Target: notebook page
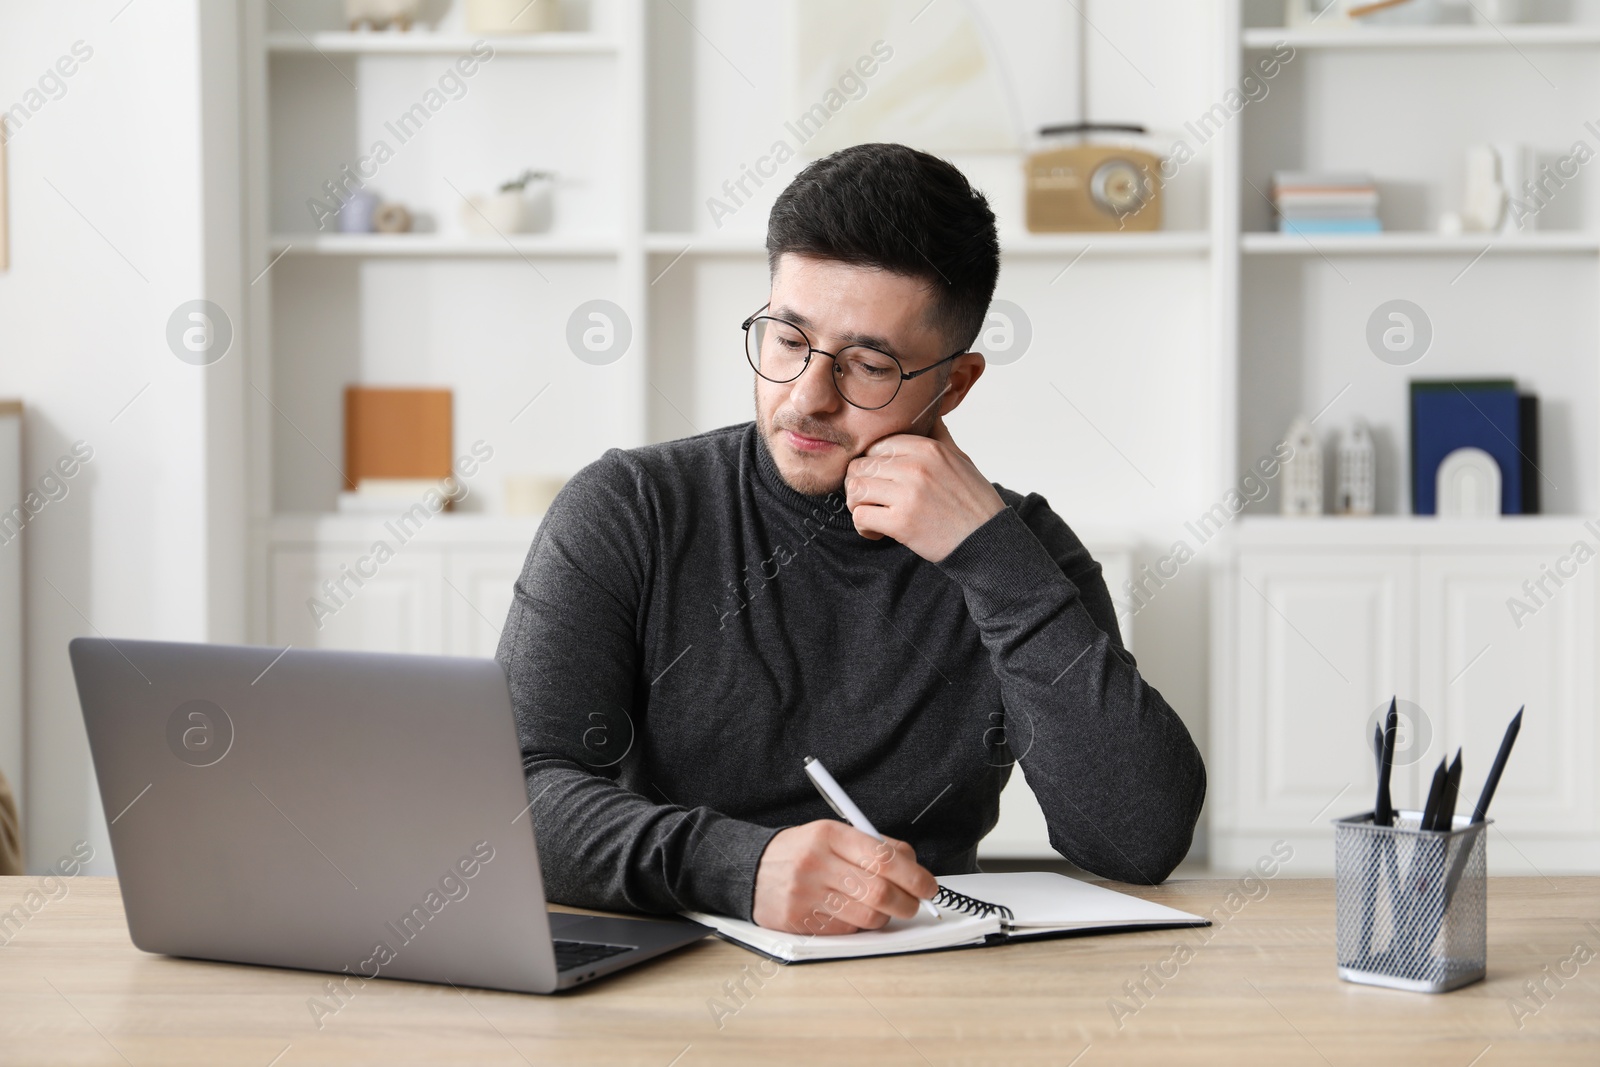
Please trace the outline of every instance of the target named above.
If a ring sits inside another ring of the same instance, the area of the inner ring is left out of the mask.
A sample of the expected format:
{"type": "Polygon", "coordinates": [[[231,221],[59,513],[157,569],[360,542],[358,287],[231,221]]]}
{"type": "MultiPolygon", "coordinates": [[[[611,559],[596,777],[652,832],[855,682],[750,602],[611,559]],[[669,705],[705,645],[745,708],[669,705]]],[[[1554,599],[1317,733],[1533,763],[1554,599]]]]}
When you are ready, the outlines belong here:
{"type": "Polygon", "coordinates": [[[940,876],[940,883],[960,893],[1010,908],[1015,918],[1007,927],[1013,929],[1055,928],[1066,929],[1144,924],[1203,922],[1201,917],[1052,872],[1020,872],[940,876]]]}
{"type": "Polygon", "coordinates": [[[911,919],[892,919],[882,928],[841,935],[802,935],[767,929],[739,919],[699,912],[683,912],[685,917],[710,927],[728,937],[776,957],[791,961],[863,957],[981,943],[988,934],[1001,932],[999,920],[993,917],[982,918],[947,912],[938,921],[922,913],[911,919]]]}

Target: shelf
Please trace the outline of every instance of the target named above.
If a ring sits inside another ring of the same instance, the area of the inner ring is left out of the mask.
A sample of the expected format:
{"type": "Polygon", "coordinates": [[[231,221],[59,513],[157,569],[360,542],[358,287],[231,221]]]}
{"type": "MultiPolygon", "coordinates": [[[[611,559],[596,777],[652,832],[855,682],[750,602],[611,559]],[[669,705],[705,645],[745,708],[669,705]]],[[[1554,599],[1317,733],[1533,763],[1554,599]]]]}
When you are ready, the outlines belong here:
{"type": "Polygon", "coordinates": [[[548,33],[519,36],[475,36],[417,31],[406,32],[315,32],[305,35],[293,31],[268,33],[266,40],[268,53],[302,53],[388,55],[468,54],[479,41],[486,42],[498,54],[551,55],[615,55],[620,51],[616,39],[591,33],[548,33]]]}
{"type": "Polygon", "coordinates": [[[690,255],[765,255],[765,233],[717,233],[707,234],[683,232],[655,232],[644,235],[644,246],[647,252],[665,254],[671,256],[690,255]]]}
{"type": "Polygon", "coordinates": [[[1510,235],[1498,234],[1467,234],[1451,236],[1422,232],[1397,232],[1367,235],[1326,235],[1308,236],[1272,232],[1241,234],[1241,251],[1254,255],[1318,255],[1341,254],[1370,255],[1406,254],[1480,254],[1487,248],[1494,253],[1589,253],[1600,251],[1600,235],[1572,232],[1553,232],[1510,235]]]}
{"type": "MultiPolygon", "coordinates": [[[[1002,255],[1013,257],[1054,257],[1079,255],[1088,251],[1118,255],[1202,255],[1209,252],[1211,235],[1206,231],[1171,231],[1151,233],[1115,233],[1011,234],[1002,236],[1002,255]]],[[[668,255],[765,255],[765,235],[740,234],[652,233],[645,236],[646,251],[668,255]]]]}
{"type": "Polygon", "coordinates": [[[1514,549],[1532,545],[1569,545],[1578,538],[1592,541],[1596,532],[1585,525],[1600,521],[1579,515],[1519,515],[1469,519],[1409,515],[1292,517],[1266,513],[1240,515],[1232,537],[1241,545],[1319,550],[1330,548],[1417,546],[1514,549]]]}
{"type": "MultiPolygon", "coordinates": [[[[358,515],[339,513],[278,513],[261,522],[266,538],[274,547],[317,547],[335,543],[369,544],[386,536],[385,524],[406,509],[397,503],[393,515],[358,515]]],[[[542,516],[516,516],[482,513],[441,513],[430,518],[408,541],[426,545],[501,544],[525,545],[531,542],[542,516]]]]}
{"type": "Polygon", "coordinates": [[[1600,44],[1600,25],[1548,24],[1505,24],[1499,27],[1468,25],[1331,28],[1326,29],[1254,27],[1242,32],[1245,49],[1266,50],[1285,43],[1295,48],[1341,50],[1395,48],[1455,48],[1531,46],[1578,47],[1600,44]]]}
{"type": "Polygon", "coordinates": [[[558,257],[610,257],[619,254],[620,243],[616,238],[549,235],[545,234],[517,234],[506,237],[426,234],[284,234],[272,235],[271,254],[310,255],[429,257],[480,257],[493,258],[535,256],[558,257]]]}
{"type": "Polygon", "coordinates": [[[1041,234],[1027,233],[1002,235],[1002,255],[1017,257],[1050,257],[1085,253],[1123,255],[1207,254],[1210,249],[1210,234],[1206,231],[1161,231],[1152,233],[1075,233],[1041,234]]]}

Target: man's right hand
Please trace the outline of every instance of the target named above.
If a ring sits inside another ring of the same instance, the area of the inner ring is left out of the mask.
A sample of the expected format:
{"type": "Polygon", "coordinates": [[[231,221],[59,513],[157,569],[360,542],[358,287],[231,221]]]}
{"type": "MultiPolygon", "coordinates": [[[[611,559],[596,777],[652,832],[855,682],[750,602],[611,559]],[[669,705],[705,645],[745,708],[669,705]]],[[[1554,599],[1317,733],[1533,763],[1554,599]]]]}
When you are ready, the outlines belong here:
{"type": "Polygon", "coordinates": [[[784,829],[770,839],[758,865],[752,918],[758,926],[799,934],[845,934],[882,927],[891,917],[910,918],[917,913],[919,900],[932,898],[939,889],[933,875],[916,862],[914,851],[908,843],[890,838],[880,841],[840,821],[824,819],[784,829]]]}

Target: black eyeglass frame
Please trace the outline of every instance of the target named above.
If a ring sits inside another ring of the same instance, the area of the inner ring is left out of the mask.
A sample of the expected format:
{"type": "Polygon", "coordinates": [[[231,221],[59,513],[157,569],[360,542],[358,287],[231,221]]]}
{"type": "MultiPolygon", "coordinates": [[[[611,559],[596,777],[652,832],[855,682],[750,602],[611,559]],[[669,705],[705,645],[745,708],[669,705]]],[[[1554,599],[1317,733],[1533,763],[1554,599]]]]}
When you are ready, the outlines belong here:
{"type": "Polygon", "coordinates": [[[845,395],[839,384],[837,353],[831,353],[814,347],[806,331],[793,322],[774,316],[761,314],[770,306],[770,301],[742,323],[741,328],[746,335],[745,350],[747,361],[755,372],[765,380],[780,384],[798,380],[808,368],[812,354],[823,355],[834,361],[835,374],[830,376],[836,391],[845,402],[862,410],[881,410],[896,399],[903,383],[925,374],[962,355],[967,354],[967,350],[958,351],[926,367],[907,373],[898,357],[869,345],[853,344],[844,348],[861,348],[889,359],[900,373],[894,393],[882,404],[871,407],[857,403],[845,395]],[[762,319],[783,324],[796,331],[806,342],[808,351],[797,373],[789,379],[774,379],[763,373],[758,366],[758,359],[752,360],[749,345],[749,332],[754,323],[762,319]]]}

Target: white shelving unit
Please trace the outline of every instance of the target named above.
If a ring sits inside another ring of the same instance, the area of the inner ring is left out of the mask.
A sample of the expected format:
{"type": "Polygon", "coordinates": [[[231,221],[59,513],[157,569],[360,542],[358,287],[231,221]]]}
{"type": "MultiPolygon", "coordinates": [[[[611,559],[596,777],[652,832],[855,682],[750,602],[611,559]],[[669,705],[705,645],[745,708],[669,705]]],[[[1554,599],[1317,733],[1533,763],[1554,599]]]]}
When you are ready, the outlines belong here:
{"type": "Polygon", "coordinates": [[[1600,253],[1600,234],[1576,233],[1482,234],[1447,235],[1403,232],[1366,235],[1333,236],[1268,233],[1248,233],[1241,236],[1241,250],[1248,255],[1456,255],[1501,254],[1600,253]]]}
{"type": "MultiPolygon", "coordinates": [[[[456,55],[468,53],[478,38],[462,33],[441,33],[419,28],[409,32],[391,31],[320,31],[304,34],[297,32],[269,32],[265,41],[267,51],[273,53],[305,53],[356,55],[456,55]]],[[[624,46],[617,38],[591,33],[553,32],[521,37],[497,37],[491,43],[499,53],[522,55],[618,55],[624,46]]]]}
{"type": "MultiPolygon", "coordinates": [[[[244,71],[253,130],[269,131],[246,147],[251,177],[251,402],[254,628],[260,641],[488,655],[536,520],[498,516],[498,478],[509,472],[566,476],[607,448],[671,438],[750,418],[749,383],[737,350],[737,325],[767,290],[763,220],[779,180],[720,230],[701,207],[727,176],[768,146],[793,106],[781,62],[759,72],[729,53],[728,40],[784,40],[790,28],[783,7],[732,0],[592,0],[582,32],[491,40],[495,54],[369,182],[381,195],[407,203],[423,220],[423,233],[356,236],[315,229],[305,201],[362,155],[475,43],[453,10],[434,32],[345,33],[330,6],[307,0],[251,0],[244,71]],[[381,521],[332,514],[340,453],[339,390],[349,382],[447,384],[456,391],[457,451],[483,436],[497,449],[462,513],[437,517],[320,629],[305,604],[388,533],[381,521]],[[555,227],[548,233],[485,239],[453,225],[457,194],[483,191],[526,166],[559,173],[555,227]],[[581,364],[565,347],[566,316],[596,296],[624,308],[634,335],[626,354],[608,367],[581,364]],[[517,351],[501,351],[506,336],[528,339],[517,351]]],[[[1072,518],[1118,588],[1131,571],[1134,546],[1201,500],[1211,448],[1147,455],[1125,439],[1108,447],[1098,420],[1115,417],[1137,382],[1159,381],[1142,406],[1157,422],[1197,433],[1215,417],[1192,404],[1216,370],[1209,335],[1210,258],[1216,246],[1202,157],[1169,192],[1169,231],[1150,234],[1035,235],[1022,232],[1020,158],[957,158],[988,192],[1003,223],[1002,297],[1024,306],[1033,319],[1035,351],[1012,367],[990,369],[984,399],[963,409],[955,429],[996,480],[1082,503],[1072,518]],[[1086,481],[1064,475],[1055,449],[1088,450],[1116,465],[1121,447],[1164,491],[1108,465],[1086,481]],[[1046,428],[1037,449],[1010,448],[1019,414],[1046,428]],[[1062,378],[1066,351],[1118,355],[1062,378]],[[1154,284],[1169,304],[1158,317],[1144,314],[1136,288],[1154,284]],[[1050,381],[1065,383],[1075,399],[1063,402],[1050,381]]],[[[1176,36],[1138,62],[1162,68],[1165,91],[1142,99],[1115,49],[1090,41],[1092,61],[1106,65],[1102,92],[1171,127],[1211,99],[1216,73],[1176,36]]],[[[986,854],[1050,856],[1036,805],[1017,773],[986,854]]],[[[1122,4],[1094,20],[1125,39],[1133,23],[1122,4]]],[[[1198,618],[1200,602],[1182,593],[1171,606],[1198,618]]],[[[1208,15],[1186,9],[1179,19],[1204,30],[1208,15]]]]}
{"type": "Polygon", "coordinates": [[[1477,48],[1502,49],[1509,47],[1586,47],[1600,44],[1600,25],[1546,24],[1507,24],[1495,26],[1462,25],[1317,28],[1247,27],[1242,34],[1243,47],[1251,51],[1275,48],[1280,42],[1297,49],[1356,50],[1377,49],[1477,48]]]}
{"type": "Polygon", "coordinates": [[[621,242],[615,239],[519,234],[503,236],[456,236],[433,234],[279,234],[272,237],[270,247],[274,254],[350,256],[475,257],[617,257],[621,251],[621,242]]]}
{"type": "MultiPolygon", "coordinates": [[[[315,229],[305,202],[358,158],[474,44],[454,9],[434,33],[344,33],[332,6],[309,0],[250,0],[244,60],[250,181],[249,316],[253,624],[257,639],[485,653],[535,522],[497,515],[505,474],[567,476],[608,448],[676,438],[751,417],[737,326],[767,294],[763,223],[773,197],[808,158],[801,155],[724,220],[705,204],[769,146],[796,110],[780,46],[753,64],[735,42],[789,40],[787,7],[730,0],[591,0],[575,33],[493,40],[494,58],[378,171],[372,186],[421,213],[423,233],[349,236],[315,229]],[[384,574],[329,631],[307,630],[303,600],[383,533],[367,521],[335,516],[341,386],[349,382],[444,384],[455,389],[458,451],[483,438],[497,449],[461,513],[435,519],[410,563],[384,574]],[[456,223],[460,194],[486,191],[526,166],[560,174],[554,229],[505,239],[467,235],[456,223]],[[568,316],[597,297],[624,308],[633,340],[619,360],[591,367],[567,351],[568,316]]],[[[1002,224],[1001,298],[1024,308],[1034,340],[1022,359],[992,365],[950,428],[990,478],[1045,497],[1133,571],[1155,562],[1278,441],[1295,413],[1325,410],[1319,432],[1361,412],[1377,430],[1382,512],[1404,512],[1405,378],[1516,375],[1549,398],[1545,437],[1551,536],[1600,506],[1600,191],[1585,173],[1528,234],[1439,236],[1436,215],[1455,203],[1464,148],[1478,141],[1524,140],[1547,152],[1567,149],[1594,108],[1551,109],[1552,84],[1578,102],[1600,99],[1600,4],[1573,0],[1574,24],[1288,31],[1274,26],[1279,0],[1091,1],[1087,80],[1092,118],[1137,120],[1175,138],[1239,85],[1247,65],[1284,42],[1296,49],[1262,97],[1225,122],[1167,187],[1167,229],[1155,234],[1025,234],[1019,157],[953,156],[990,197],[1002,224]],[[1276,234],[1263,196],[1274,169],[1371,169],[1382,184],[1387,233],[1340,239],[1276,234]],[[1364,348],[1366,316],[1392,296],[1415,300],[1434,314],[1435,350],[1411,369],[1383,365],[1364,348]]],[[[1248,515],[1137,615],[1141,665],[1209,746],[1214,862],[1250,861],[1261,834],[1300,835],[1313,858],[1327,835],[1281,793],[1246,794],[1237,785],[1262,769],[1241,746],[1245,720],[1282,731],[1281,707],[1243,693],[1245,661],[1271,651],[1251,643],[1243,575],[1271,575],[1280,592],[1302,579],[1269,563],[1307,564],[1316,596],[1283,609],[1358,620],[1383,603],[1394,644],[1369,681],[1380,690],[1423,675],[1420,592],[1467,580],[1426,560],[1484,553],[1512,566],[1477,570],[1508,577],[1554,542],[1512,522],[1461,533],[1395,513],[1370,527],[1331,519],[1299,525],[1248,515]],[[1345,556],[1349,536],[1391,568],[1378,575],[1345,556]]],[[[1558,631],[1523,650],[1564,723],[1594,686],[1561,650],[1593,631],[1578,608],[1547,616],[1558,631]]],[[[1554,761],[1558,796],[1509,798],[1507,811],[1552,812],[1566,827],[1534,851],[1591,836],[1589,802],[1554,761]]],[[[1015,854],[1041,854],[1029,817],[1008,814],[998,835],[1015,854]]],[[[1302,749],[1359,769],[1360,756],[1328,748],[1359,727],[1344,723],[1302,749]]],[[[1501,709],[1467,703],[1447,713],[1468,734],[1501,709]]],[[[1369,692],[1327,706],[1365,711],[1369,692]]],[[[1017,774],[1007,810],[1028,799],[1017,774]]],[[[1338,693],[1322,679],[1311,706],[1338,693]]]]}
{"type": "Polygon", "coordinates": [[[1279,519],[1275,494],[1253,507],[1221,537],[1212,580],[1210,861],[1223,868],[1249,863],[1276,838],[1293,841],[1299,875],[1332,871],[1330,819],[1371,806],[1370,713],[1393,694],[1422,706],[1430,748],[1400,770],[1396,788],[1404,803],[1416,801],[1442,751],[1466,745],[1464,795],[1475,795],[1500,730],[1521,702],[1537,709],[1542,725],[1497,796],[1490,865],[1502,873],[1600,869],[1600,800],[1585,771],[1600,755],[1592,716],[1597,683],[1594,648],[1600,581],[1580,571],[1533,621],[1514,618],[1505,605],[1590,531],[1584,519],[1600,510],[1600,208],[1592,183],[1569,183],[1526,233],[1440,235],[1437,215],[1457,205],[1466,148],[1475,143],[1527,143],[1547,159],[1568,152],[1600,90],[1600,4],[1570,4],[1571,24],[1283,29],[1273,25],[1283,5],[1245,0],[1224,11],[1237,70],[1286,44],[1295,50],[1263,97],[1220,136],[1218,183],[1238,217],[1238,240],[1219,252],[1219,315],[1232,316],[1238,413],[1231,462],[1238,475],[1272,449],[1297,413],[1315,415],[1331,481],[1333,433],[1357,415],[1372,425],[1379,446],[1379,518],[1279,519]],[[1414,378],[1512,377],[1545,399],[1540,460],[1545,516],[1458,524],[1409,514],[1407,383],[1414,378]],[[1275,170],[1368,170],[1378,181],[1386,233],[1348,237],[1278,234],[1263,196],[1275,170]],[[1418,303],[1431,320],[1433,347],[1411,366],[1392,366],[1367,349],[1365,323],[1380,304],[1397,297],[1418,303]]]}

